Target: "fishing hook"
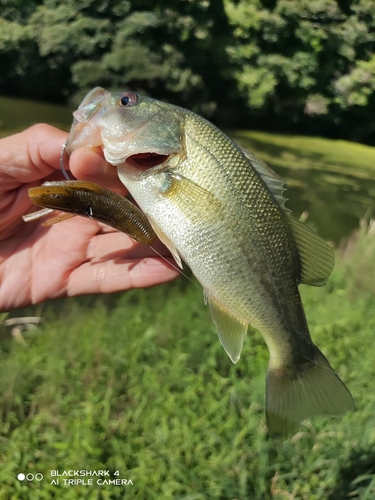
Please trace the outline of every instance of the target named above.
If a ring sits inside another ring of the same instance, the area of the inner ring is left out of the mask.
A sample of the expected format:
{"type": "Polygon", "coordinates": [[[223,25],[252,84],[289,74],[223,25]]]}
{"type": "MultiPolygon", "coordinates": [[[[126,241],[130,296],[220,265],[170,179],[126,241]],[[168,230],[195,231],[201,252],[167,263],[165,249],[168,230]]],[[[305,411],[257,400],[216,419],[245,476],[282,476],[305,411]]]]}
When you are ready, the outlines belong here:
{"type": "Polygon", "coordinates": [[[62,172],[64,176],[67,180],[70,180],[70,178],[65,168],[64,161],[65,152],[66,146],[68,141],[64,144],[63,144],[60,156],[60,167],[62,172]]]}

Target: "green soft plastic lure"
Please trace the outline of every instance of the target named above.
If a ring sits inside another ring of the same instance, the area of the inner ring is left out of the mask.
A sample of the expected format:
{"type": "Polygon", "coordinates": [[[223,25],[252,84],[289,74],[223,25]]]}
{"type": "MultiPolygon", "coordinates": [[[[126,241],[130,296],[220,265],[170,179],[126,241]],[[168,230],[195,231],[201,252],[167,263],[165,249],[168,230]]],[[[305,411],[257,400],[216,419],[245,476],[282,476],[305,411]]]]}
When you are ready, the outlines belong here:
{"type": "MultiPolygon", "coordinates": [[[[52,210],[60,210],[69,214],[83,216],[106,224],[119,231],[126,233],[139,243],[149,245],[156,239],[156,235],[147,218],[137,207],[126,198],[117,194],[94,183],[85,181],[70,180],[66,181],[47,182],[40,186],[31,188],[28,190],[29,197],[33,204],[52,210]]],[[[48,220],[47,225],[58,222],[68,217],[63,216],[48,220]]],[[[51,212],[49,210],[39,212],[39,217],[51,212]]],[[[26,216],[26,220],[36,218],[32,216],[26,216]]]]}

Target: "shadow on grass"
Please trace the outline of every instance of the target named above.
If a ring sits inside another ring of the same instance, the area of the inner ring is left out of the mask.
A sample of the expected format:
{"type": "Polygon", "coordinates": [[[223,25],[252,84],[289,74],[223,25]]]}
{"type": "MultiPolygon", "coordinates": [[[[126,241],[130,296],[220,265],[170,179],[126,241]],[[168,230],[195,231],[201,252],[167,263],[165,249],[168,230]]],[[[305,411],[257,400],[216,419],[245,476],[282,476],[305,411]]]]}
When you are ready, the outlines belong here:
{"type": "Polygon", "coordinates": [[[330,495],[327,500],[332,500],[363,499],[371,499],[375,498],[375,449],[360,448],[360,449],[353,450],[346,465],[342,467],[338,476],[336,486],[330,495]]]}

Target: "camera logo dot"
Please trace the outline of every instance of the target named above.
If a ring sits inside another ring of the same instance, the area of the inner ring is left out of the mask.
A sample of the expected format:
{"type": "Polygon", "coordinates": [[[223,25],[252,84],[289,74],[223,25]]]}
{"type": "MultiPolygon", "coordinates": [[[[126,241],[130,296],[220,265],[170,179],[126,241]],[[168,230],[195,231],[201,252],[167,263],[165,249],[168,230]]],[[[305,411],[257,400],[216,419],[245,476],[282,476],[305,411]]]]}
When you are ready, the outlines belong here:
{"type": "Polygon", "coordinates": [[[17,479],[20,481],[24,481],[25,479],[28,481],[33,481],[34,479],[37,481],[41,481],[43,478],[43,474],[39,473],[35,474],[29,473],[25,475],[24,473],[20,473],[17,475],[17,479]]]}

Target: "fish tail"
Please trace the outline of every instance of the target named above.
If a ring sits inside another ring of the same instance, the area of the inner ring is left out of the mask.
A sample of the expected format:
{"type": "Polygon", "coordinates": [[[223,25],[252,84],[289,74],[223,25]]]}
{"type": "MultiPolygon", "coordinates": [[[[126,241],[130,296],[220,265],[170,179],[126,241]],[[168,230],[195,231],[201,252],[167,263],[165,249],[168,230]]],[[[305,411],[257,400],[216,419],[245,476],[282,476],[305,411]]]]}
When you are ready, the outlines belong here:
{"type": "Polygon", "coordinates": [[[334,371],[325,357],[315,345],[314,348],[314,359],[298,366],[294,371],[268,368],[266,387],[266,416],[269,433],[273,438],[283,439],[295,433],[302,421],[307,418],[318,415],[340,415],[354,409],[354,402],[349,391],[334,371]]]}

